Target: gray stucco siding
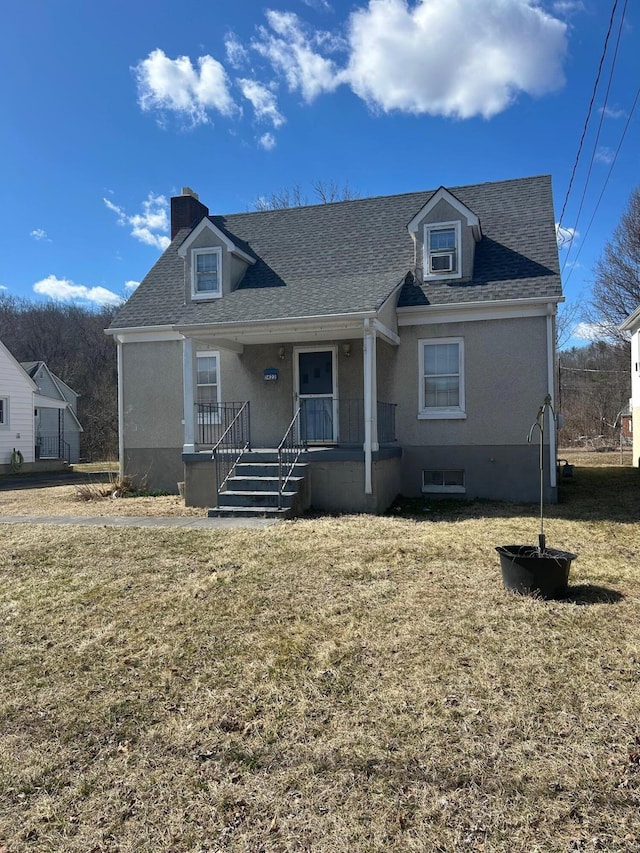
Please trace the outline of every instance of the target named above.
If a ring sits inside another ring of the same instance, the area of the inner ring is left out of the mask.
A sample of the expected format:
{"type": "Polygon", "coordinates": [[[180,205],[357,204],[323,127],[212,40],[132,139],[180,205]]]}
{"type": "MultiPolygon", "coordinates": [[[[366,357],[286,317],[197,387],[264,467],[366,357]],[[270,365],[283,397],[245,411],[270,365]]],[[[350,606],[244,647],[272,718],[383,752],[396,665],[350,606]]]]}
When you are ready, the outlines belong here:
{"type": "Polygon", "coordinates": [[[181,450],[183,443],[183,425],[182,341],[161,341],[146,343],[126,343],[122,345],[121,391],[124,414],[124,443],[125,451],[142,448],[174,448],[181,450]]]}
{"type": "MultiPolygon", "coordinates": [[[[464,470],[465,494],[427,494],[430,499],[449,497],[469,499],[478,498],[504,501],[536,503],[540,496],[539,459],[538,445],[515,445],[438,446],[404,446],[402,460],[402,494],[409,498],[422,495],[423,470],[464,470]]],[[[557,501],[557,491],[549,485],[549,458],[548,446],[545,450],[545,501],[551,503],[557,501]]],[[[531,539],[537,533],[532,524],[531,539]]]]}
{"type": "Polygon", "coordinates": [[[547,392],[546,351],[546,317],[534,317],[455,323],[404,326],[400,328],[401,345],[389,352],[395,400],[398,404],[397,415],[397,437],[400,446],[426,446],[521,445],[527,443],[527,435],[547,392]],[[465,419],[419,419],[419,341],[451,337],[463,339],[464,345],[465,419]]]}
{"type": "Polygon", "coordinates": [[[151,490],[164,491],[174,494],[178,493],[177,483],[184,480],[184,468],[180,448],[168,447],[143,447],[125,449],[124,466],[124,474],[140,487],[151,490]]]}

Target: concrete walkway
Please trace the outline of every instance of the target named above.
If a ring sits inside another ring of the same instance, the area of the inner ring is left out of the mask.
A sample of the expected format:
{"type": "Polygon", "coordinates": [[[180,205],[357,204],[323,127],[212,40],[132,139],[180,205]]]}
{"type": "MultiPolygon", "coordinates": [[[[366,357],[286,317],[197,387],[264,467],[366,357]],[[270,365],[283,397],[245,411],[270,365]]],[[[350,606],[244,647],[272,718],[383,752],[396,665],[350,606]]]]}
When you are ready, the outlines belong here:
{"type": "Polygon", "coordinates": [[[0,516],[0,524],[63,525],[112,527],[168,528],[205,529],[211,530],[248,527],[255,528],[262,528],[277,523],[278,519],[268,518],[244,518],[170,517],[100,516],[96,517],[78,516],[47,516],[24,515],[20,516],[0,516]]]}

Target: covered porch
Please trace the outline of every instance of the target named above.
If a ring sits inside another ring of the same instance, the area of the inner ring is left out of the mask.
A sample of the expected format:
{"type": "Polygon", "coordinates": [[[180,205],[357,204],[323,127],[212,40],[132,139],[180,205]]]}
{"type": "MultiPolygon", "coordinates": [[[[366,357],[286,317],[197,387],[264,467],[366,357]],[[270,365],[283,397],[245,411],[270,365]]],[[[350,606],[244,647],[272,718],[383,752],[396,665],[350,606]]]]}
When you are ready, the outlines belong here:
{"type": "Polygon", "coordinates": [[[280,504],[295,465],[305,464],[305,476],[310,482],[309,503],[316,508],[352,511],[379,511],[391,502],[399,489],[396,472],[400,455],[396,439],[396,405],[384,380],[384,362],[393,357],[399,336],[377,318],[358,316],[327,322],[326,318],[264,326],[227,329],[181,329],[183,354],[185,498],[188,504],[214,506],[250,453],[272,454],[280,504]],[[228,388],[239,394],[231,402],[224,400],[228,388]],[[337,491],[342,490],[344,501],[336,503],[337,491]],[[217,471],[211,477],[211,459],[217,471]]]}

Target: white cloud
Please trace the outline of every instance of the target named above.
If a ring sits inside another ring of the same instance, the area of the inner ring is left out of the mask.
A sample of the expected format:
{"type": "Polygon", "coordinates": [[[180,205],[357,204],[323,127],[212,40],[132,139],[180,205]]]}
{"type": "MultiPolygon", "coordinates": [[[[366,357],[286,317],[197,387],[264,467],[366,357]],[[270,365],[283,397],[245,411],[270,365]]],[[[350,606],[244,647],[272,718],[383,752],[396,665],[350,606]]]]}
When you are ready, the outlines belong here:
{"type": "Polygon", "coordinates": [[[571,338],[588,341],[594,341],[601,340],[608,337],[607,331],[605,327],[595,323],[589,323],[581,322],[572,331],[571,338]]]}
{"type": "Polygon", "coordinates": [[[609,118],[616,119],[626,117],[627,113],[625,109],[614,107],[607,107],[601,108],[599,112],[604,113],[605,118],[609,118]]]}
{"type": "Polygon", "coordinates": [[[104,205],[116,214],[118,225],[131,227],[131,235],[144,244],[152,246],[162,251],[169,245],[170,239],[167,235],[169,228],[169,203],[164,195],[156,195],[150,192],[146,200],[142,202],[142,213],[128,215],[122,207],[112,202],[107,198],[103,198],[104,205]]]}
{"type": "Polygon", "coordinates": [[[267,19],[271,32],[265,26],[258,29],[259,36],[252,41],[252,48],[269,61],[277,72],[285,78],[290,91],[300,91],[305,101],[310,104],[320,93],[334,91],[340,83],[337,69],[333,61],[322,56],[316,49],[321,46],[330,50],[335,47],[335,39],[326,33],[308,33],[299,17],[295,14],[268,10],[267,19]]]}
{"type": "Polygon", "coordinates": [[[133,291],[134,290],[139,286],[140,282],[134,280],[130,280],[125,282],[125,290],[129,291],[133,291]]]}
{"type": "Polygon", "coordinates": [[[276,140],[272,133],[266,132],[268,133],[263,134],[258,141],[258,144],[263,148],[268,151],[273,149],[276,145],[276,140]]]}
{"type": "Polygon", "coordinates": [[[5,291],[9,289],[6,286],[2,285],[0,285],[0,290],[5,291]]]}
{"type": "Polygon", "coordinates": [[[80,300],[102,305],[119,305],[122,301],[121,297],[106,288],[98,286],[89,288],[83,285],[78,285],[67,279],[60,279],[53,275],[49,275],[48,277],[34,284],[33,289],[36,293],[47,296],[55,300],[66,301],[80,300]]]}
{"type": "Polygon", "coordinates": [[[569,249],[571,246],[574,240],[578,240],[580,236],[579,232],[574,228],[564,226],[560,227],[559,223],[555,223],[557,244],[560,249],[569,249]]]}
{"type": "Polygon", "coordinates": [[[236,69],[242,67],[248,60],[248,52],[244,46],[232,31],[225,37],[225,50],[228,63],[236,69]]]}
{"type": "Polygon", "coordinates": [[[230,116],[237,109],[229,92],[229,81],[224,67],[209,54],[198,58],[196,69],[188,56],[182,56],[171,59],[160,49],[155,49],[133,69],[137,78],[139,104],[144,111],[155,110],[175,112],[185,118],[194,126],[209,123],[209,110],[214,110],[225,116],[230,116]]]}
{"type": "Polygon", "coordinates": [[[594,158],[596,162],[600,162],[608,165],[612,163],[615,157],[615,150],[605,146],[601,146],[596,150],[594,158]]]}
{"type": "Polygon", "coordinates": [[[50,238],[48,237],[47,232],[43,229],[35,229],[30,232],[30,236],[37,241],[43,241],[52,242],[50,238]]]}
{"type": "Polygon", "coordinates": [[[239,79],[238,82],[244,96],[252,104],[257,120],[269,120],[277,129],[286,121],[278,110],[276,98],[272,91],[257,81],[249,79],[239,79]]]}
{"type": "Polygon", "coordinates": [[[563,83],[562,62],[566,49],[566,25],[526,0],[423,0],[411,8],[404,0],[370,0],[368,7],[352,13],[349,35],[351,54],[347,76],[353,90],[371,105],[382,109],[466,118],[478,115],[488,118],[507,108],[521,91],[537,96],[555,89],[563,83]]]}
{"type": "Polygon", "coordinates": [[[552,7],[555,14],[562,15],[569,17],[577,13],[586,11],[584,3],[582,0],[557,0],[553,3],[552,7]]]}
{"type": "Polygon", "coordinates": [[[305,5],[311,8],[321,11],[333,11],[331,4],[326,0],[301,0],[305,5]]]}

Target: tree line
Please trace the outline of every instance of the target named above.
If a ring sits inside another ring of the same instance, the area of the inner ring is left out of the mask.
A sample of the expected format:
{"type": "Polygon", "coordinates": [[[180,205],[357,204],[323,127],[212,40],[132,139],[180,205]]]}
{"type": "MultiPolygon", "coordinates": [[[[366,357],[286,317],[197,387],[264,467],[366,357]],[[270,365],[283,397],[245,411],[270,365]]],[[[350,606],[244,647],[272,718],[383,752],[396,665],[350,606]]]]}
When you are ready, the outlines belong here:
{"type": "Polygon", "coordinates": [[[81,435],[81,455],[88,459],[116,459],[118,450],[117,381],[116,346],[112,337],[104,333],[116,311],[115,307],[85,308],[77,305],[54,302],[35,303],[28,300],[5,295],[0,297],[0,339],[19,362],[44,361],[48,368],[80,395],[78,402],[78,417],[85,431],[81,435]]]}

